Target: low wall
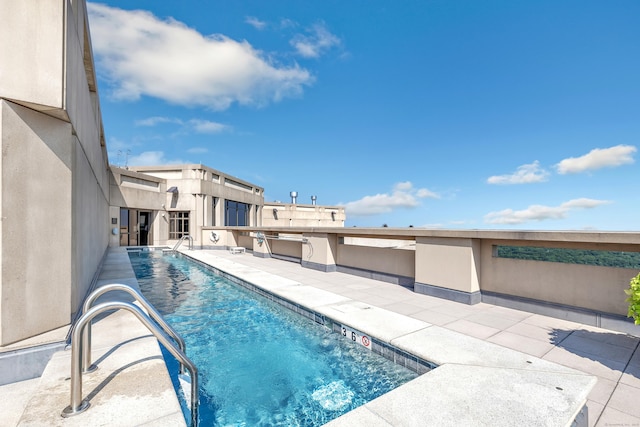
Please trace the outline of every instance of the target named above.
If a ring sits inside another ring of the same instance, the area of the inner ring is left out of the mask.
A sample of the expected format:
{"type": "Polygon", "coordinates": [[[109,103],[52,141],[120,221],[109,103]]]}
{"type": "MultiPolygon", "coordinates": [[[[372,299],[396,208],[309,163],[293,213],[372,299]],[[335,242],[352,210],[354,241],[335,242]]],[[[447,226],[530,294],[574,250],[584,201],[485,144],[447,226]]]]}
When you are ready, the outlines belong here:
{"type": "Polygon", "coordinates": [[[215,231],[220,233],[247,234],[237,243],[250,250],[257,247],[254,242],[257,232],[272,236],[284,233],[300,235],[299,241],[268,239],[271,253],[300,261],[303,266],[326,271],[341,271],[413,287],[416,292],[473,304],[483,301],[609,328],[640,333],[626,317],[627,305],[624,290],[628,288],[630,279],[639,272],[635,269],[504,258],[496,256],[496,246],[525,246],[606,251],[640,252],[640,233],[604,232],[546,232],[459,230],[435,230],[375,228],[352,228],[348,229],[320,228],[224,227],[215,231]]]}
{"type": "Polygon", "coordinates": [[[627,315],[624,290],[628,288],[630,278],[638,274],[637,270],[619,268],[569,264],[551,262],[496,258],[485,260],[483,256],[483,265],[481,277],[482,291],[492,292],[549,302],[555,304],[568,305],[612,314],[627,315]]]}
{"type": "Polygon", "coordinates": [[[283,240],[267,239],[271,253],[274,255],[278,255],[298,259],[302,259],[302,243],[297,241],[283,240]]]}
{"type": "Polygon", "coordinates": [[[236,244],[231,246],[236,246],[243,247],[251,249],[253,240],[251,236],[250,236],[242,234],[238,235],[236,240],[236,244]]]}
{"type": "MultiPolygon", "coordinates": [[[[386,276],[388,279],[380,278],[383,280],[405,285],[410,284],[412,285],[415,280],[415,251],[389,248],[371,247],[356,245],[339,244],[337,251],[337,266],[340,271],[358,273],[349,270],[355,269],[365,272],[370,272],[386,276]],[[390,280],[395,277],[397,280],[390,280]]],[[[372,273],[371,277],[377,276],[372,273]]]]}

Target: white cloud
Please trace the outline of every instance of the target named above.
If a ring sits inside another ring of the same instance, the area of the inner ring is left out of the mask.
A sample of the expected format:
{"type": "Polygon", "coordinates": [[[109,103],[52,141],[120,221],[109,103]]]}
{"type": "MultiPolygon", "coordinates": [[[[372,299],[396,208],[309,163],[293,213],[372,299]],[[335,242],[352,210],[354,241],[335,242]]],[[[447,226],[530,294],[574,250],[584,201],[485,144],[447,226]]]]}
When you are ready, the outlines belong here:
{"type": "Polygon", "coordinates": [[[127,164],[130,166],[150,166],[155,165],[178,164],[182,164],[187,163],[182,160],[177,159],[175,160],[166,160],[164,152],[160,151],[147,151],[135,156],[129,156],[127,164]]]}
{"type": "Polygon", "coordinates": [[[157,117],[151,117],[144,119],[138,120],[134,123],[138,126],[143,126],[152,127],[164,123],[168,123],[177,124],[183,127],[183,130],[192,130],[198,133],[211,134],[232,130],[231,126],[207,120],[199,119],[191,119],[186,122],[177,118],[161,117],[155,116],[157,117]]]}
{"type": "Polygon", "coordinates": [[[145,119],[137,120],[135,121],[135,125],[140,126],[145,126],[152,127],[162,123],[173,123],[182,124],[182,121],[180,119],[164,117],[156,116],[154,117],[150,117],[145,119]]]}
{"type": "Polygon", "coordinates": [[[441,197],[437,194],[427,189],[422,188],[424,189],[418,189],[416,193],[416,197],[421,198],[439,198],[441,197]]]}
{"type": "Polygon", "coordinates": [[[266,22],[262,21],[255,17],[249,16],[245,17],[245,22],[253,27],[258,30],[262,30],[267,27],[266,26],[266,22]]]}
{"type": "Polygon", "coordinates": [[[570,209],[588,209],[597,207],[602,205],[611,203],[610,201],[590,199],[586,198],[581,198],[577,199],[574,199],[564,203],[560,206],[570,209]]]}
{"type": "Polygon", "coordinates": [[[488,184],[523,184],[543,182],[546,181],[549,172],[541,168],[538,161],[534,161],[533,163],[519,166],[514,174],[492,176],[487,179],[488,184]]]}
{"type": "Polygon", "coordinates": [[[327,29],[324,23],[317,23],[307,30],[308,35],[297,34],[290,42],[300,56],[307,58],[317,58],[335,46],[339,46],[341,44],[341,40],[327,29]]]}
{"type": "Polygon", "coordinates": [[[189,121],[189,123],[197,133],[207,133],[209,134],[223,132],[231,128],[229,126],[215,122],[205,120],[193,119],[189,121]]]}
{"type": "Polygon", "coordinates": [[[437,194],[425,189],[414,189],[411,182],[407,181],[398,183],[395,185],[391,194],[387,193],[378,194],[371,196],[366,196],[358,200],[344,204],[345,210],[348,215],[357,216],[367,216],[390,212],[399,208],[415,208],[420,204],[419,199],[424,198],[440,198],[437,194]]]}
{"type": "Polygon", "coordinates": [[[531,205],[526,209],[518,211],[507,209],[487,214],[484,218],[485,223],[494,224],[520,224],[533,221],[540,221],[552,219],[562,219],[566,217],[571,210],[582,209],[591,209],[602,205],[611,203],[611,201],[582,198],[567,201],[558,206],[531,205]]]}
{"type": "Polygon", "coordinates": [[[578,157],[565,159],[556,165],[559,174],[579,173],[591,170],[595,170],[607,167],[616,167],[621,165],[634,163],[633,155],[637,150],[635,146],[625,145],[618,145],[613,147],[602,149],[593,149],[588,154],[578,157]]]}
{"type": "Polygon", "coordinates": [[[234,103],[245,105],[261,106],[289,97],[302,95],[304,86],[312,84],[314,79],[310,72],[296,64],[289,66],[282,66],[263,53],[255,49],[246,41],[238,42],[220,34],[204,35],[171,18],[161,20],[149,12],[140,10],[128,11],[94,3],[88,3],[93,48],[100,71],[113,88],[113,98],[125,100],[136,100],[143,96],[156,97],[175,104],[191,106],[203,106],[216,110],[224,110],[234,103]]]}
{"type": "Polygon", "coordinates": [[[112,157],[112,153],[114,153],[117,151],[129,148],[129,144],[126,142],[116,137],[110,137],[109,136],[107,145],[109,152],[109,157],[112,157]]]}
{"type": "Polygon", "coordinates": [[[394,191],[407,191],[411,190],[413,186],[411,182],[410,181],[406,181],[404,182],[400,182],[395,184],[394,187],[394,191]]]}

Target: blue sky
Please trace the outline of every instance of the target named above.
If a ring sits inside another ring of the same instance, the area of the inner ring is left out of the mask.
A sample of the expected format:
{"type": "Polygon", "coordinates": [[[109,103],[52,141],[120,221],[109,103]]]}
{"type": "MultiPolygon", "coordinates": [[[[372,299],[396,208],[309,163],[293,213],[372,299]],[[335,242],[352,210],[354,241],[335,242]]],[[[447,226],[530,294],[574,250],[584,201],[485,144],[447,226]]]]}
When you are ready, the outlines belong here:
{"type": "Polygon", "coordinates": [[[266,201],[290,201],[289,191],[298,191],[298,203],[309,203],[312,194],[324,205],[345,205],[348,226],[370,226],[489,229],[640,231],[640,153],[640,1],[409,0],[400,2],[370,0],[196,1],[113,0],[89,4],[91,33],[110,163],[118,165],[201,163],[264,187],[266,201]]]}

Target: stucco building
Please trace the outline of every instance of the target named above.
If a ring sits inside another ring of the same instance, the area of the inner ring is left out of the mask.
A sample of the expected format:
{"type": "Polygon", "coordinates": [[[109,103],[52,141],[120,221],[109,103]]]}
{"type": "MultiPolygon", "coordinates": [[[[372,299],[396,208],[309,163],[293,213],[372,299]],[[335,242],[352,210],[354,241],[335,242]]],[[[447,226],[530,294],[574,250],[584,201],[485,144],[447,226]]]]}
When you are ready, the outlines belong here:
{"type": "Polygon", "coordinates": [[[282,203],[278,202],[265,202],[262,209],[262,225],[270,227],[344,227],[346,216],[344,206],[325,206],[313,204],[282,203]]]}
{"type": "Polygon", "coordinates": [[[200,164],[188,164],[184,165],[135,167],[127,169],[112,167],[110,193],[111,246],[172,245],[185,235],[192,236],[196,245],[201,246],[200,240],[202,227],[215,226],[257,226],[261,224],[261,215],[264,198],[264,188],[200,164]]]}
{"type": "Polygon", "coordinates": [[[1,147],[0,186],[0,279],[0,345],[20,340],[68,324],[87,292],[109,242],[109,171],[85,1],[1,1],[0,8],[3,23],[0,27],[0,143],[1,147]]]}

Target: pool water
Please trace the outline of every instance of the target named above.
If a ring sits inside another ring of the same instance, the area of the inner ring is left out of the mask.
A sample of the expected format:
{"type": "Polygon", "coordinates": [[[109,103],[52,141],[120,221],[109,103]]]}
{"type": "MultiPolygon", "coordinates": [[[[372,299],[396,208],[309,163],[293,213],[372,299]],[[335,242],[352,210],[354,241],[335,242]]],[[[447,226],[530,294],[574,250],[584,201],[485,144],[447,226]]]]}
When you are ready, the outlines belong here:
{"type": "MultiPolygon", "coordinates": [[[[219,276],[202,266],[180,256],[163,255],[157,251],[129,253],[142,292],[184,339],[187,347],[187,354],[199,369],[200,389],[200,425],[205,426],[319,426],[415,378],[417,374],[388,360],[326,328],[219,276]]],[[[165,357],[175,383],[179,365],[165,351],[165,357]]]]}

